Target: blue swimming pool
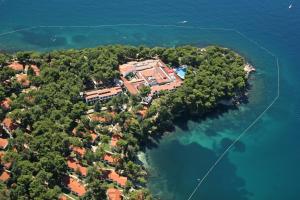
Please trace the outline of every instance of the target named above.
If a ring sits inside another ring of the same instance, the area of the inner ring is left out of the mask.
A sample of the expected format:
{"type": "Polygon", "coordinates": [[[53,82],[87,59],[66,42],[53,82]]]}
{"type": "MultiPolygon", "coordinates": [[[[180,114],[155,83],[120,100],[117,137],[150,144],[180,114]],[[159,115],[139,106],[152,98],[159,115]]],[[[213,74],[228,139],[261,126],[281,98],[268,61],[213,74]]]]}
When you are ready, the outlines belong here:
{"type": "Polygon", "coordinates": [[[176,67],[175,71],[178,76],[182,79],[186,78],[185,77],[186,72],[187,70],[187,66],[181,66],[177,68],[176,67]]]}

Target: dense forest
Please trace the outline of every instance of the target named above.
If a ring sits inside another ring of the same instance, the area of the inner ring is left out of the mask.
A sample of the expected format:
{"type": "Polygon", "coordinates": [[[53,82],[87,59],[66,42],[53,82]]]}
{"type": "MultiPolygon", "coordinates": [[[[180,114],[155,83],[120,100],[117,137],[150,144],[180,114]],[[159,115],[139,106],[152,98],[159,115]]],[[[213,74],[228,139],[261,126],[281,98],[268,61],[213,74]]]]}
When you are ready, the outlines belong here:
{"type": "Polygon", "coordinates": [[[184,46],[173,48],[154,47],[155,48],[113,45],[77,50],[62,50],[43,53],[35,52],[20,52],[13,54],[0,54],[0,101],[11,100],[9,107],[0,109],[0,120],[11,119],[14,125],[11,135],[7,135],[5,131],[1,129],[0,135],[10,141],[4,155],[1,159],[0,169],[5,168],[5,164],[10,163],[10,167],[6,169],[10,174],[10,179],[4,182],[0,181],[0,199],[26,199],[47,200],[58,199],[63,192],[73,198],[79,198],[66,189],[63,181],[67,175],[75,175],[84,184],[86,191],[79,199],[105,199],[107,189],[113,187],[121,190],[126,198],[135,200],[152,199],[150,192],[146,189],[147,171],[140,163],[137,158],[137,153],[142,150],[149,141],[174,125],[174,120],[183,115],[200,117],[214,109],[220,101],[230,99],[243,94],[246,88],[247,81],[244,70],[245,60],[236,53],[228,49],[214,46],[203,49],[190,46],[184,46]],[[141,99],[149,93],[149,88],[143,88],[139,94],[134,96],[125,92],[111,100],[93,105],[87,105],[79,94],[83,91],[92,89],[94,80],[101,82],[105,87],[113,84],[114,80],[120,78],[118,66],[129,61],[150,59],[148,58],[159,58],[170,67],[189,66],[183,85],[174,92],[161,92],[148,107],[141,104],[141,99]],[[18,72],[8,66],[14,61],[18,61],[23,67],[35,65],[41,70],[38,76],[30,66],[26,72],[28,81],[16,78],[18,72]],[[121,176],[127,177],[126,185],[121,185],[107,179],[106,169],[113,169],[121,176]],[[86,175],[77,170],[70,170],[67,164],[68,159],[72,159],[88,170],[86,175]],[[117,162],[108,163],[102,158],[110,151],[117,162]],[[110,146],[111,138],[117,135],[119,139],[116,146],[110,146]],[[74,147],[85,150],[83,154],[79,154],[74,147]],[[88,115],[90,109],[94,109],[93,118],[88,115]]]}

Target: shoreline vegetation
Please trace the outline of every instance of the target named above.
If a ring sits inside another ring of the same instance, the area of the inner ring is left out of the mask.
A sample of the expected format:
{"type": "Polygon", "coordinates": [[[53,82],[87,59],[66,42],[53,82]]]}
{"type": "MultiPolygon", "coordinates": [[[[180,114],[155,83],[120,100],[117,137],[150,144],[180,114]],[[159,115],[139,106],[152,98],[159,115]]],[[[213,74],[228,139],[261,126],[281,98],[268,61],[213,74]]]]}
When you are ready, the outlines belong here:
{"type": "Polygon", "coordinates": [[[182,46],[174,48],[110,45],[93,48],[53,51],[45,53],[33,52],[19,52],[12,54],[0,53],[0,100],[1,104],[0,117],[1,122],[0,137],[0,196],[4,199],[106,199],[113,200],[126,199],[135,200],[154,199],[147,187],[148,173],[141,159],[146,148],[154,147],[164,132],[172,130],[180,119],[203,118],[217,109],[219,105],[234,107],[241,102],[247,102],[246,92],[249,88],[248,79],[250,73],[256,70],[243,57],[229,49],[216,46],[210,46],[202,49],[191,46],[182,46]]]}

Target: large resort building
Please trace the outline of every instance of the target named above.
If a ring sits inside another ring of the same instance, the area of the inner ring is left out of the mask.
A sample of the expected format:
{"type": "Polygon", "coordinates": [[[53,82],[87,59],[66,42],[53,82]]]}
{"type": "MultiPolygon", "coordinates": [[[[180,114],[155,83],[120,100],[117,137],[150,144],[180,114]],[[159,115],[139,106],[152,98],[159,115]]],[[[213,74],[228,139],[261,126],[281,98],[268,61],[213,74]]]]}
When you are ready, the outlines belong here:
{"type": "Polygon", "coordinates": [[[119,66],[119,70],[125,87],[127,88],[128,92],[134,95],[138,94],[141,87],[145,86],[149,86],[151,89],[151,95],[154,95],[164,90],[168,90],[170,91],[175,89],[180,86],[183,82],[178,76],[173,69],[169,67],[159,59],[150,59],[152,60],[138,61],[133,61],[119,66]]]}
{"type": "MultiPolygon", "coordinates": [[[[151,92],[146,100],[147,101],[151,101],[152,97],[157,94],[161,91],[170,91],[174,90],[182,85],[183,81],[178,75],[175,70],[169,67],[159,59],[151,59],[143,61],[133,61],[119,66],[119,73],[120,71],[122,81],[119,81],[120,83],[113,87],[98,89],[93,90],[82,93],[86,103],[91,104],[101,101],[109,100],[113,97],[117,96],[122,93],[121,85],[125,86],[128,92],[133,95],[137,95],[142,87],[147,86],[151,87],[151,92]]],[[[97,84],[93,81],[96,88],[100,84],[97,84]]]]}

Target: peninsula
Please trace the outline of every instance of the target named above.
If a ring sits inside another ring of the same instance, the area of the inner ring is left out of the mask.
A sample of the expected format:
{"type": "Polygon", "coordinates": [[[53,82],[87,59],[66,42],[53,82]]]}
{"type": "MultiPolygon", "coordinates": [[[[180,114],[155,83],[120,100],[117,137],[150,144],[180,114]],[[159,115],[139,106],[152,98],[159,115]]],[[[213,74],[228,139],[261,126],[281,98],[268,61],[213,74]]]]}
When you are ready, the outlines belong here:
{"type": "Polygon", "coordinates": [[[168,130],[172,130],[175,120],[183,116],[195,116],[200,117],[214,110],[220,103],[239,99],[246,92],[248,73],[253,69],[241,56],[229,49],[213,46],[202,48],[187,46],[173,48],[111,45],[77,50],[62,50],[43,53],[35,52],[18,52],[14,54],[0,54],[0,101],[1,105],[0,116],[1,123],[0,134],[0,196],[9,199],[42,199],[46,200],[61,199],[99,199],[118,200],[125,199],[136,200],[153,199],[147,188],[147,171],[138,159],[137,153],[142,151],[159,136],[168,130]]]}

